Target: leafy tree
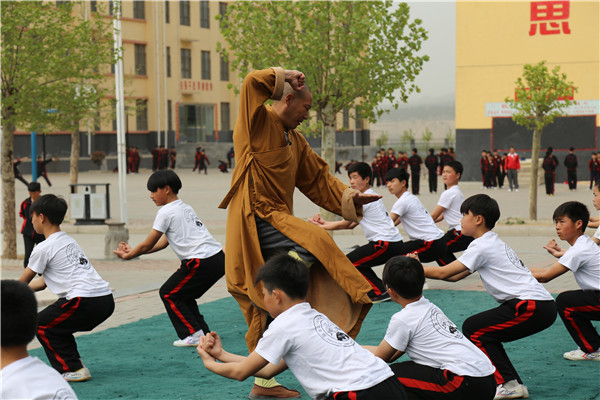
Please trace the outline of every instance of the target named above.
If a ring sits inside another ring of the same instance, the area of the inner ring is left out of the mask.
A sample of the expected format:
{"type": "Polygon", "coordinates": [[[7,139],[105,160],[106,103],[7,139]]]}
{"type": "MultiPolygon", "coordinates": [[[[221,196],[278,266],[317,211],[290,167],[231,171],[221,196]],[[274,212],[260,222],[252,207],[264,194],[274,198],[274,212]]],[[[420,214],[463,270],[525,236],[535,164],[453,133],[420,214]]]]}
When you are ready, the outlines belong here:
{"type": "Polygon", "coordinates": [[[523,70],[523,76],[518,78],[516,82],[516,88],[515,99],[506,98],[505,102],[513,109],[513,119],[517,124],[533,130],[531,168],[529,196],[529,219],[537,220],[537,185],[539,157],[540,152],[542,131],[544,127],[552,123],[557,116],[565,115],[565,108],[574,103],[570,98],[577,90],[572,81],[568,81],[566,73],[561,73],[558,65],[550,71],[543,60],[535,65],[525,64],[523,70]]]}
{"type": "Polygon", "coordinates": [[[71,137],[77,140],[77,158],[71,160],[72,167],[78,163],[78,135],[79,121],[88,114],[94,115],[104,93],[100,85],[104,78],[101,72],[101,66],[112,62],[112,41],[110,22],[101,17],[93,17],[86,21],[74,12],[75,2],[64,2],[59,6],[48,2],[20,1],[16,2],[2,2],[1,29],[2,68],[1,73],[2,108],[2,148],[1,152],[3,207],[3,257],[10,259],[16,258],[15,198],[13,165],[14,153],[14,133],[17,126],[27,130],[50,129],[67,129],[78,134],[71,137]],[[57,113],[48,113],[47,109],[57,109],[57,113]]]}
{"type": "Polygon", "coordinates": [[[411,130],[413,129],[407,129],[409,130],[404,130],[401,139],[402,140],[403,146],[414,147],[415,133],[411,130]]]}
{"type": "Polygon", "coordinates": [[[433,137],[433,132],[428,129],[430,128],[426,127],[425,130],[422,135],[422,139],[425,147],[426,152],[429,148],[430,143],[433,137]]]}

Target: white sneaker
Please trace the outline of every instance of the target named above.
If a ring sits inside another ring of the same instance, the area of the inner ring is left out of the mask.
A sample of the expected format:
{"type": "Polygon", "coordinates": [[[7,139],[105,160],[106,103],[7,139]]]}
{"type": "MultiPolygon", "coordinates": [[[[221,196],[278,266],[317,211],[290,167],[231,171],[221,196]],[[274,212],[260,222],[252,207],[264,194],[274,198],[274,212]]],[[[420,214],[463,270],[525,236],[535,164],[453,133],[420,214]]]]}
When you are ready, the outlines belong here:
{"type": "Polygon", "coordinates": [[[587,360],[600,361],[600,348],[597,352],[586,353],[579,348],[576,350],[567,352],[563,354],[564,358],[569,360],[578,361],[587,360]]]}
{"type": "Polygon", "coordinates": [[[515,192],[518,192],[519,191],[518,187],[516,190],[515,188],[515,192]]]}
{"type": "Polygon", "coordinates": [[[520,384],[510,389],[508,389],[502,384],[498,385],[494,399],[494,400],[505,399],[512,399],[529,398],[529,394],[526,385],[520,384]]]}
{"type": "Polygon", "coordinates": [[[509,188],[508,191],[510,192],[514,189],[509,188]]]}
{"type": "Polygon", "coordinates": [[[74,372],[67,372],[62,374],[62,376],[66,381],[73,382],[77,382],[86,381],[91,379],[91,374],[88,368],[84,367],[74,372]]]}
{"type": "Polygon", "coordinates": [[[196,347],[198,346],[200,337],[204,336],[204,332],[201,330],[183,339],[180,339],[173,342],[173,345],[177,347],[196,347]]]}

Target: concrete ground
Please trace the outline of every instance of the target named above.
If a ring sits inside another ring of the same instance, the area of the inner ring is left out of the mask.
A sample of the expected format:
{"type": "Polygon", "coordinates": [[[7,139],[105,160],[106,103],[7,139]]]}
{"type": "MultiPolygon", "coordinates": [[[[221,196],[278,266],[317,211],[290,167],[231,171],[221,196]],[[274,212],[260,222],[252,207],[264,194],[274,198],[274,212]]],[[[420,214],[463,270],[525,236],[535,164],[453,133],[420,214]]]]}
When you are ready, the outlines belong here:
{"type": "MultiPolygon", "coordinates": [[[[71,219],[62,224],[63,230],[75,238],[101,276],[111,284],[117,303],[114,315],[93,331],[99,331],[163,313],[164,308],[158,294],[158,288],[179,265],[179,261],[170,249],[128,261],[123,261],[105,256],[105,235],[108,230],[107,226],[75,225],[71,219]]],[[[465,182],[460,184],[465,197],[478,193],[487,193],[498,201],[501,211],[501,220],[495,229],[502,239],[515,250],[527,266],[549,266],[555,260],[541,247],[550,239],[556,237],[551,219],[553,210],[561,203],[572,200],[580,201],[587,205],[593,216],[597,214],[592,205],[592,195],[586,182],[580,182],[577,191],[569,191],[566,184],[557,184],[555,196],[546,196],[542,185],[538,187],[538,221],[528,221],[528,186],[526,182],[521,182],[520,192],[509,192],[507,188],[495,190],[482,190],[480,182],[465,182]]],[[[226,210],[219,209],[218,205],[229,189],[231,176],[212,169],[207,175],[176,169],[183,183],[183,187],[179,194],[183,201],[193,206],[200,218],[219,242],[225,243],[226,210]]],[[[126,202],[129,243],[135,245],[145,238],[151,228],[157,208],[149,198],[146,183],[151,171],[143,170],[138,174],[127,175],[126,181],[127,191],[126,202]]],[[[79,174],[79,183],[110,183],[110,208],[113,221],[120,221],[120,202],[118,190],[118,175],[111,172],[93,171],[79,174]]],[[[19,260],[2,260],[1,273],[2,279],[17,279],[23,270],[23,248],[22,237],[17,236],[19,260]]],[[[430,289],[484,290],[479,277],[475,274],[457,283],[429,281],[430,289]]],[[[62,196],[69,201],[69,175],[57,173],[50,176],[53,186],[49,188],[45,181],[41,181],[43,194],[52,193],[62,196]]],[[[351,231],[336,232],[334,238],[340,248],[347,253],[353,246],[364,244],[365,239],[359,227],[351,231]]],[[[320,211],[303,195],[296,190],[294,208],[295,216],[306,218],[320,211]]],[[[421,192],[420,199],[428,210],[433,211],[443,187],[440,177],[438,193],[428,193],[426,179],[421,179],[421,192]]],[[[578,288],[571,274],[565,275],[545,285],[553,293],[578,288]]],[[[228,296],[223,277],[199,302],[208,302],[228,296]]],[[[391,209],[395,199],[384,186],[374,190],[382,195],[386,208],[391,209]]],[[[36,294],[41,307],[57,299],[46,289],[36,294]]],[[[18,210],[20,202],[28,196],[25,185],[16,181],[16,201],[18,210]]],[[[22,222],[17,213],[16,226],[20,227],[22,222]]],[[[39,343],[33,341],[29,348],[39,347],[39,343]]],[[[347,176],[341,175],[340,179],[347,183],[347,176]]],[[[446,227],[443,221],[439,226],[445,231],[446,227]]],[[[593,234],[593,230],[588,228],[587,235],[593,234]]],[[[376,272],[381,273],[382,267],[377,267],[376,272]]],[[[401,227],[402,235],[407,236],[401,227]]]]}

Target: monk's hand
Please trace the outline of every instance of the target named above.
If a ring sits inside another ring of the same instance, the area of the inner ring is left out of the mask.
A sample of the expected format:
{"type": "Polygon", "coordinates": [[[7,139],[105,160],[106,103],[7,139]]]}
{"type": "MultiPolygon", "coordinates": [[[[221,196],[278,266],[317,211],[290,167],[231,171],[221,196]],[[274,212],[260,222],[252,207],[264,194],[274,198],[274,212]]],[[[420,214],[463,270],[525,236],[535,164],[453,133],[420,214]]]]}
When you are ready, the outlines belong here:
{"type": "Polygon", "coordinates": [[[368,194],[362,193],[357,191],[352,195],[353,201],[355,205],[362,205],[370,203],[378,200],[382,198],[382,196],[381,195],[373,194],[368,194]]]}
{"type": "Polygon", "coordinates": [[[305,76],[302,72],[295,70],[285,70],[285,81],[288,82],[295,91],[300,91],[303,89],[305,81],[305,76]]]}

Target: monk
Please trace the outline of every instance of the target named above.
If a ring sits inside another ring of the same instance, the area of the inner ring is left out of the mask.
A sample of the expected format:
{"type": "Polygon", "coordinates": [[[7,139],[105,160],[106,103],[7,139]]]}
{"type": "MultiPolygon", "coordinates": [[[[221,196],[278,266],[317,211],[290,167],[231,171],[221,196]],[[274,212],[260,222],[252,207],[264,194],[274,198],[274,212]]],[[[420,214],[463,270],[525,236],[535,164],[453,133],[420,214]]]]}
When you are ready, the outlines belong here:
{"type": "MultiPolygon", "coordinates": [[[[326,231],[306,220],[293,216],[293,195],[296,187],[317,205],[343,217],[345,220],[358,222],[362,216],[362,205],[377,200],[381,196],[364,194],[352,189],[330,174],[328,164],[312,150],[304,136],[294,129],[307,118],[312,104],[312,97],[302,72],[276,67],[252,72],[246,76],[242,84],[240,109],[233,136],[235,152],[237,161],[233,172],[231,189],[219,207],[228,209],[226,244],[226,278],[228,290],[239,304],[248,325],[246,340],[249,351],[253,351],[268,322],[263,302],[262,285],[254,286],[255,274],[270,255],[283,250],[303,261],[310,270],[310,284],[307,299],[312,307],[323,313],[351,336],[356,336],[371,304],[367,294],[371,287],[338,247],[326,231]],[[272,106],[264,104],[269,99],[275,100],[272,106]]],[[[299,393],[273,382],[257,378],[249,397],[297,398],[299,393]]]]}

